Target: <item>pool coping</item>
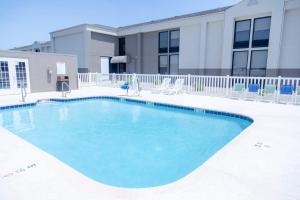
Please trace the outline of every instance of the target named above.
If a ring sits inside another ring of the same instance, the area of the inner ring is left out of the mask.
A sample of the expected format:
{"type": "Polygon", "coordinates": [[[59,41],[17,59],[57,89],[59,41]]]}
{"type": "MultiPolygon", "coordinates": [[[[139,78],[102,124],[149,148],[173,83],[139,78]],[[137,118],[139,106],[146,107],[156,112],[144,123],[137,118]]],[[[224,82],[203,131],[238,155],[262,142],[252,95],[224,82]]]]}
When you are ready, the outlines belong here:
{"type": "MultiPolygon", "coordinates": [[[[40,154],[40,159],[59,166],[53,171],[66,173],[63,178],[55,175],[57,181],[74,180],[69,189],[65,184],[58,183],[62,190],[56,188],[53,195],[62,199],[96,199],[102,197],[107,200],[125,199],[130,200],[137,199],[150,200],[177,200],[187,199],[191,200],[208,199],[248,200],[255,199],[300,199],[299,188],[299,180],[300,174],[295,171],[296,164],[300,164],[295,157],[296,149],[300,150],[296,137],[300,139],[297,134],[297,122],[294,117],[300,116],[299,107],[291,106],[283,106],[275,104],[264,104],[257,102],[250,102],[230,100],[214,97],[191,96],[193,95],[167,97],[165,96],[144,95],[140,97],[125,97],[136,100],[144,99],[165,104],[172,101],[171,105],[181,105],[196,108],[204,107],[214,110],[222,110],[234,113],[243,113],[256,121],[252,124],[189,175],[175,182],[162,186],[140,189],[125,189],[104,185],[83,176],[56,159],[43,152],[25,141],[19,139],[13,134],[8,131],[0,132],[0,136],[3,142],[0,141],[0,162],[1,160],[1,143],[8,142],[15,144],[21,143],[34,153],[40,154]],[[281,123],[288,123],[292,122],[283,129],[279,127],[281,123]],[[275,123],[273,128],[266,124],[271,121],[275,123]],[[287,176],[288,182],[284,180],[287,176]],[[287,154],[282,154],[283,150],[287,154]],[[284,172],[279,171],[284,168],[284,172]]],[[[1,198],[1,190],[11,194],[12,186],[25,187],[18,184],[18,178],[11,184],[3,184],[7,189],[0,188],[0,199],[40,200],[42,198],[33,198],[32,193],[45,194],[53,189],[49,183],[40,184],[42,189],[38,191],[30,186],[26,186],[28,192],[18,198],[1,198]]],[[[93,94],[101,96],[108,96],[119,97],[120,91],[115,93],[108,91],[94,92],[90,90],[85,90],[90,93],[79,92],[73,95],[81,97],[92,96],[86,94],[93,94]]],[[[37,103],[37,99],[48,99],[69,100],[54,97],[49,94],[50,98],[33,98],[32,102],[37,103]]],[[[32,181],[45,180],[31,174],[32,181]]],[[[16,187],[14,191],[21,192],[16,187]]]]}
{"type": "Polygon", "coordinates": [[[40,99],[33,103],[25,103],[9,105],[4,106],[0,106],[0,111],[2,110],[6,110],[18,108],[29,107],[35,106],[40,103],[43,102],[59,102],[64,103],[69,102],[80,101],[96,99],[105,99],[123,101],[135,103],[140,104],[151,104],[155,106],[159,106],[172,108],[186,110],[197,112],[226,116],[237,118],[245,120],[251,123],[250,126],[253,122],[254,124],[254,119],[248,116],[236,113],[230,112],[219,111],[215,110],[202,108],[198,107],[187,106],[172,104],[158,102],[154,101],[150,101],[134,99],[127,97],[128,98],[123,97],[119,97],[103,95],[104,96],[97,96],[70,98],[65,99],[59,98],[40,99]]]}

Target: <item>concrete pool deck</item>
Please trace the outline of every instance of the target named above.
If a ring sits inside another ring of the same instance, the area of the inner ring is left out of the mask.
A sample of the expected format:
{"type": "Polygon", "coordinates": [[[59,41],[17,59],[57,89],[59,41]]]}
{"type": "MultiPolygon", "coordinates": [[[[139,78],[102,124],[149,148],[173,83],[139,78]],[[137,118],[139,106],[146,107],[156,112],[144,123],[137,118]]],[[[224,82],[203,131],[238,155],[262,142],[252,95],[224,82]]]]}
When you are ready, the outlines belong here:
{"type": "MultiPolygon", "coordinates": [[[[0,200],[60,200],[64,199],[71,200],[94,200],[98,199],[113,200],[121,199],[128,200],[170,200],[202,200],[254,200],[291,200],[300,199],[300,110],[300,106],[275,104],[258,102],[234,100],[223,98],[192,95],[185,94],[172,96],[152,94],[148,92],[142,92],[141,97],[129,97],[131,98],[196,107],[229,112],[245,115],[254,119],[254,123],[242,133],[224,147],[197,169],[185,177],[173,183],[160,187],[144,189],[124,189],[103,185],[79,173],[52,156],[35,147],[19,137],[0,127],[0,200]]],[[[72,92],[67,98],[95,96],[102,95],[117,96],[124,95],[125,92],[115,88],[90,87],[72,92]]],[[[55,92],[28,94],[27,103],[42,99],[61,98],[61,93],[55,92]]],[[[20,104],[20,96],[0,96],[0,106],[20,104]]]]}

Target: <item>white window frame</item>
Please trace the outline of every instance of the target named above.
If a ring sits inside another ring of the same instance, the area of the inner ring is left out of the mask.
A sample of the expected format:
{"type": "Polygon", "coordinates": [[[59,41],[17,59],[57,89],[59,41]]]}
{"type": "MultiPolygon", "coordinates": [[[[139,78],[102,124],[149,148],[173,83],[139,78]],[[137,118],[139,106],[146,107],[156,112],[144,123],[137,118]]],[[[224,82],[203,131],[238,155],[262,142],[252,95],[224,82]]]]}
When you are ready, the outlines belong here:
{"type": "MultiPolygon", "coordinates": [[[[247,76],[250,76],[251,63],[252,55],[252,51],[258,50],[256,51],[263,50],[267,50],[269,53],[269,46],[267,47],[252,47],[252,42],[254,30],[254,25],[255,19],[260,18],[267,17],[271,17],[272,20],[272,16],[270,13],[269,15],[257,16],[248,18],[236,19],[235,22],[245,20],[251,20],[250,27],[250,33],[249,44],[248,48],[246,48],[234,49],[232,44],[232,52],[231,59],[232,57],[231,66],[231,71],[233,71],[233,58],[234,52],[243,51],[248,51],[247,69],[247,76]]],[[[236,27],[234,25],[234,30],[233,30],[235,33],[235,29],[236,27]]],[[[233,35],[233,44],[235,39],[233,35]]],[[[267,57],[267,61],[268,63],[268,59],[267,57]]],[[[271,26],[270,29],[271,31],[271,26]]],[[[266,68],[267,70],[267,65],[266,68]]],[[[231,73],[232,75],[232,72],[231,73]]]]}

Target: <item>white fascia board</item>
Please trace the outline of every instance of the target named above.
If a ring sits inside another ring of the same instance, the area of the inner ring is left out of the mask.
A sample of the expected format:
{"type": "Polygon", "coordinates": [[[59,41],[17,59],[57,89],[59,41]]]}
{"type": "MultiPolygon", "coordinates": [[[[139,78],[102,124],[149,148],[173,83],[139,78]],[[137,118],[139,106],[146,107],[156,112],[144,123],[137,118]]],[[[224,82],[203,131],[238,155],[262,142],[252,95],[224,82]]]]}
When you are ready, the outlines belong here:
{"type": "Polygon", "coordinates": [[[113,31],[97,28],[89,27],[88,26],[86,30],[88,31],[104,34],[114,36],[118,36],[117,31],[113,31]]]}
{"type": "Polygon", "coordinates": [[[68,35],[70,35],[83,32],[87,29],[87,25],[80,25],[76,26],[60,30],[56,31],[50,33],[51,37],[58,37],[68,35]]]}
{"type": "Polygon", "coordinates": [[[187,18],[177,19],[172,20],[163,22],[159,22],[151,24],[142,25],[134,27],[121,29],[118,30],[118,35],[121,36],[139,33],[146,32],[150,32],[162,30],[167,29],[178,28],[182,26],[185,26],[197,24],[201,23],[203,21],[217,21],[224,20],[224,11],[222,12],[215,13],[204,15],[191,17],[187,18]]]}

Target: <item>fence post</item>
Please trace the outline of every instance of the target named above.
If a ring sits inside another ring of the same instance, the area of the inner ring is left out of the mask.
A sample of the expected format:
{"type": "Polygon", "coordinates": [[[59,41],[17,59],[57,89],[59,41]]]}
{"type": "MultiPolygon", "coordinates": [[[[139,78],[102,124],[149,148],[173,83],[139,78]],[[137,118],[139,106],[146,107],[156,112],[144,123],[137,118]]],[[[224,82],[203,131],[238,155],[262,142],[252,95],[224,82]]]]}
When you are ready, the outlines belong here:
{"type": "Polygon", "coordinates": [[[189,73],[187,77],[188,83],[188,92],[191,93],[191,76],[189,73]]]}
{"type": "Polygon", "coordinates": [[[92,77],[91,73],[88,73],[88,85],[91,86],[92,77]]]}
{"type": "Polygon", "coordinates": [[[226,97],[230,96],[229,95],[229,91],[230,87],[229,89],[229,83],[230,77],[228,74],[226,77],[226,97]]]}
{"type": "Polygon", "coordinates": [[[78,89],[82,88],[81,87],[81,83],[80,74],[78,72],[77,76],[78,84],[78,89]]]}
{"type": "Polygon", "coordinates": [[[279,96],[280,92],[281,80],[282,77],[280,76],[278,76],[277,87],[277,94],[276,101],[278,101],[279,96]]]}

